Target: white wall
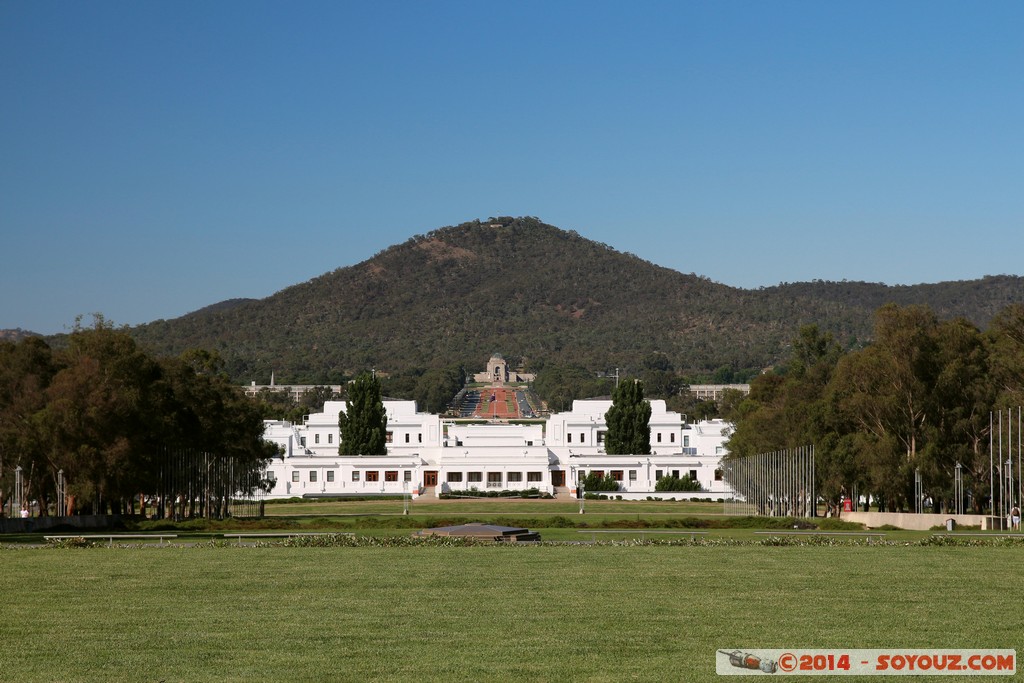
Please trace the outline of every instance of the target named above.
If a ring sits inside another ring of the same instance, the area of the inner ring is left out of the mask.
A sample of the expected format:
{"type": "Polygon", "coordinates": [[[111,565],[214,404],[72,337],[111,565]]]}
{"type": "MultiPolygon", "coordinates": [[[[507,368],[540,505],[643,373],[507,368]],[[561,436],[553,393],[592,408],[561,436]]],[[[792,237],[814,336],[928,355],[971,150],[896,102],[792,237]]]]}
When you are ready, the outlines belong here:
{"type": "Polygon", "coordinates": [[[622,493],[653,494],[658,474],[688,476],[693,472],[710,497],[732,493],[724,481],[715,481],[729,426],[721,420],[684,425],[680,414],[667,410],[664,401],[652,401],[652,456],[608,456],[597,442],[597,433],[605,429],[604,415],[611,406],[611,400],[574,401],[572,411],[552,415],[546,424],[479,424],[443,423],[438,415],[417,412],[413,401],[385,401],[389,429],[393,436],[386,456],[338,456],[338,414],[347,407],[344,401],[328,401],[322,412],[309,415],[301,426],[278,421],[265,421],[265,439],[281,445],[285,456],[274,460],[268,470],[276,476],[277,484],[267,497],[402,493],[405,471],[410,472],[409,491],[418,494],[424,485],[424,471],[438,471],[438,493],[448,489],[534,489],[554,493],[551,471],[564,470],[566,486],[574,490],[580,472],[623,470],[622,493]],[[462,473],[462,482],[447,482],[449,471],[462,473]],[[398,481],[385,481],[387,471],[398,471],[398,481]],[[469,472],[480,472],[480,482],[468,482],[469,472]],[[529,472],[541,472],[541,481],[529,481],[529,472]],[[521,473],[521,481],[508,481],[508,473],[521,473]],[[502,478],[488,486],[488,472],[502,478]],[[663,435],[661,445],[655,439],[658,432],[663,435]],[[631,469],[637,475],[635,480],[628,479],[631,469]],[[316,481],[310,481],[310,472],[316,472],[316,481]],[[358,481],[353,480],[353,472],[360,472],[358,481]],[[334,481],[328,481],[328,472],[333,472],[334,481]],[[574,434],[570,444],[567,433],[574,434]],[[374,482],[371,473],[378,472],[374,482]]]}

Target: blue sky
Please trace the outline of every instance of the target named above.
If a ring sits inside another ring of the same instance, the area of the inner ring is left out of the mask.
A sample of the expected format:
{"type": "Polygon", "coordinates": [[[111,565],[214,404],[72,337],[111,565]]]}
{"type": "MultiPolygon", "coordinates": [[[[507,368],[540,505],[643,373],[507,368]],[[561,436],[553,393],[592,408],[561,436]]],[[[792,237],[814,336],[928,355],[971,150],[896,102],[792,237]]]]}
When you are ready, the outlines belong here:
{"type": "Polygon", "coordinates": [[[121,325],[171,318],[227,298],[264,297],[438,227],[496,215],[531,215],[670,268],[745,288],[812,279],[877,281],[895,284],[971,279],[988,274],[1024,274],[1024,3],[1016,2],[358,2],[66,2],[2,0],[0,4],[0,325],[53,333],[96,310],[121,325]]]}

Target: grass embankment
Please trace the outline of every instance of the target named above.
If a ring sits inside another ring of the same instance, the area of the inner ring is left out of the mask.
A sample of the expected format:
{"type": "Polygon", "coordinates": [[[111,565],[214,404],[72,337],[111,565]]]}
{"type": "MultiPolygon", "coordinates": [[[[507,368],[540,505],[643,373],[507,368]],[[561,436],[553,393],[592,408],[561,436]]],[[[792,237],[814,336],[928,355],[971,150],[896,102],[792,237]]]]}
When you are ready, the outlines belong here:
{"type": "Polygon", "coordinates": [[[1021,648],[1024,625],[1024,593],[1007,588],[1021,574],[1022,550],[1017,547],[636,547],[588,546],[355,548],[189,548],[4,550],[0,587],[5,599],[0,631],[4,644],[2,679],[25,681],[250,681],[254,680],[435,681],[715,681],[714,654],[719,648],[879,648],[884,647],[1021,648]]]}
{"type": "MultiPolygon", "coordinates": [[[[420,498],[410,501],[410,513],[421,516],[440,515],[448,516],[468,514],[491,515],[576,515],[579,511],[579,502],[562,500],[477,498],[441,500],[437,499],[420,498]]],[[[727,516],[722,503],[658,501],[642,501],[586,500],[585,508],[588,515],[613,515],[623,517],[688,515],[714,517],[727,516]]],[[[400,498],[386,500],[326,500],[268,503],[265,509],[268,516],[293,516],[362,515],[368,514],[391,515],[402,514],[404,504],[400,498]]]]}
{"type": "MultiPolygon", "coordinates": [[[[659,501],[586,501],[586,514],[580,514],[578,501],[503,499],[486,498],[453,500],[421,499],[410,505],[410,515],[402,515],[402,500],[315,501],[283,502],[266,505],[267,516],[261,519],[197,520],[178,522],[164,520],[133,523],[130,530],[177,532],[180,538],[204,539],[218,537],[226,531],[339,532],[385,536],[406,534],[423,528],[478,522],[522,527],[541,532],[545,540],[611,540],[658,537],[660,529],[662,538],[680,537],[687,530],[699,530],[711,537],[753,539],[766,530],[790,531],[795,530],[851,531],[863,529],[862,525],[826,518],[804,519],[779,517],[723,515],[721,504],[709,503],[659,501]]],[[[889,538],[913,540],[928,536],[929,532],[889,531],[889,538]]],[[[19,542],[32,541],[33,537],[15,539],[19,542]]]]}

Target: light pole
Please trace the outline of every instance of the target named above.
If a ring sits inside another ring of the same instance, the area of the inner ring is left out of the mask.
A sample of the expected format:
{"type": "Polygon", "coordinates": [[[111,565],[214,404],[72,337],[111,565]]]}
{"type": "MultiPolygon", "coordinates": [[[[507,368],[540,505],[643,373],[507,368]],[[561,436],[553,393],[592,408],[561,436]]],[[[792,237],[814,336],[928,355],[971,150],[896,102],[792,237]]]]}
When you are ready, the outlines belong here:
{"type": "Polygon", "coordinates": [[[14,507],[19,513],[24,505],[23,496],[22,473],[22,468],[19,464],[15,470],[14,507]]]}
{"type": "Polygon", "coordinates": [[[923,483],[921,474],[919,470],[915,470],[915,511],[918,515],[923,513],[923,483]]]}
{"type": "Polygon", "coordinates": [[[579,510],[579,514],[585,514],[585,483],[581,480],[579,483],[579,496],[580,494],[579,503],[580,501],[579,510]]]}
{"type": "Polygon", "coordinates": [[[57,516],[61,517],[66,515],[66,496],[64,474],[63,468],[58,473],[57,496],[57,516]]]}
{"type": "Polygon", "coordinates": [[[1011,522],[1008,526],[1008,528],[1012,527],[1012,521],[1011,510],[1013,506],[1013,486],[1012,463],[1012,457],[1009,457],[1006,462],[1007,471],[1006,496],[1007,503],[1006,506],[1006,513],[1007,517],[1011,517],[1011,522]]]}
{"type": "Polygon", "coordinates": [[[960,463],[956,463],[956,477],[953,481],[953,495],[956,499],[956,504],[955,506],[956,514],[960,515],[964,514],[964,466],[960,463]]]}
{"type": "Polygon", "coordinates": [[[409,515],[409,502],[408,495],[409,481],[403,481],[403,515],[409,515]]]}

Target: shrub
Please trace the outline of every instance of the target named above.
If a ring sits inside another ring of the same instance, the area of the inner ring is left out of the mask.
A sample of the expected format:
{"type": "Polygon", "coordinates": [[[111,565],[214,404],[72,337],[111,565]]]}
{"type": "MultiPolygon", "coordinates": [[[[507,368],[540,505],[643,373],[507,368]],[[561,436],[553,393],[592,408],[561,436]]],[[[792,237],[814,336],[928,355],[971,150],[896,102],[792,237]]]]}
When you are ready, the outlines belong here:
{"type": "Polygon", "coordinates": [[[439,498],[446,499],[465,497],[494,498],[512,498],[516,497],[523,498],[552,498],[553,496],[548,493],[542,493],[536,488],[532,488],[524,490],[511,490],[505,489],[500,491],[490,490],[481,491],[474,487],[467,490],[453,490],[449,492],[440,494],[439,498]]]}
{"type": "Polygon", "coordinates": [[[612,478],[610,474],[602,477],[592,471],[584,478],[582,482],[587,492],[594,491],[619,491],[619,482],[612,478]]]}
{"type": "Polygon", "coordinates": [[[692,480],[688,476],[678,477],[670,476],[668,477],[663,477],[656,482],[655,491],[663,492],[678,491],[684,492],[689,491],[704,491],[699,482],[692,480]]]}
{"type": "Polygon", "coordinates": [[[865,528],[863,524],[854,522],[844,521],[838,518],[822,518],[817,523],[817,527],[822,530],[829,530],[833,531],[846,530],[862,530],[865,528]]]}

